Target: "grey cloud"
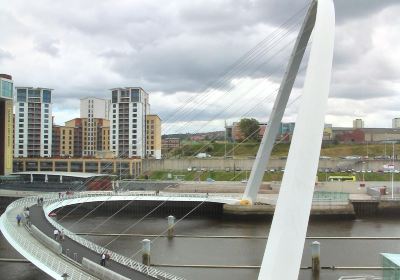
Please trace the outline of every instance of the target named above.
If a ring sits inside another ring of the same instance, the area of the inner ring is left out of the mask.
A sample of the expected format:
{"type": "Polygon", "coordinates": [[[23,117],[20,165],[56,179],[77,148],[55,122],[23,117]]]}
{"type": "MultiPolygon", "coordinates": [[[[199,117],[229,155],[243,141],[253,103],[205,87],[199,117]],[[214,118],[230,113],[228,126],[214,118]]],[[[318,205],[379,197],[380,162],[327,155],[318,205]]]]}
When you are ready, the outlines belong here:
{"type": "Polygon", "coordinates": [[[54,39],[47,38],[41,37],[43,38],[37,38],[35,42],[35,47],[38,51],[49,55],[55,57],[59,56],[60,51],[59,46],[60,42],[58,40],[54,39]]]}
{"type": "Polygon", "coordinates": [[[347,84],[334,84],[331,89],[330,97],[341,98],[359,100],[365,100],[377,98],[387,97],[391,97],[397,95],[397,92],[394,90],[386,88],[384,85],[371,81],[360,81],[355,83],[347,84]]]}
{"type": "Polygon", "coordinates": [[[12,59],[14,57],[11,52],[1,49],[0,50],[0,61],[8,59],[12,59]]]}

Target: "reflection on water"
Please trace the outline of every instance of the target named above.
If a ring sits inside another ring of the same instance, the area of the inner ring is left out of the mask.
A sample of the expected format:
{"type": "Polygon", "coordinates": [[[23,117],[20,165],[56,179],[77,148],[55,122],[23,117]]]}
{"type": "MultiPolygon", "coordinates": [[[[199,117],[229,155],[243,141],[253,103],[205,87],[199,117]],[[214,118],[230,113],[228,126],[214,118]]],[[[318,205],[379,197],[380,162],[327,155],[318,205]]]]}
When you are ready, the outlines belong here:
{"type": "MultiPolygon", "coordinates": [[[[175,238],[171,240],[162,237],[157,239],[152,245],[151,257],[152,263],[161,264],[260,265],[264,251],[266,240],[250,238],[246,239],[212,238],[175,238]]],[[[315,238],[306,240],[302,263],[303,268],[311,265],[310,243],[315,240],[321,241],[321,266],[381,266],[380,252],[400,253],[400,240],[328,240],[315,238]]],[[[307,236],[315,237],[328,236],[381,236],[400,236],[400,228],[398,219],[392,218],[373,218],[362,220],[314,220],[310,222],[307,236]]],[[[175,233],[185,235],[230,236],[234,235],[249,236],[264,236],[269,232],[270,221],[233,220],[198,218],[184,219],[176,227],[175,233]]],[[[162,269],[193,280],[214,279],[238,280],[249,279],[257,279],[258,269],[233,269],[175,268],[163,267],[162,269]]],[[[30,264],[20,264],[0,263],[0,275],[6,275],[6,279],[51,279],[30,264]]],[[[140,241],[145,237],[138,237],[124,236],[113,242],[108,248],[127,256],[134,256],[137,260],[141,259],[140,251],[141,246],[140,241]]],[[[162,233],[166,228],[167,222],[165,218],[150,218],[141,222],[130,230],[129,233],[153,234],[162,233]]],[[[114,218],[96,231],[110,233],[119,233],[138,220],[124,216],[114,218]]],[[[364,271],[322,270],[320,280],[338,279],[341,275],[350,275],[371,274],[380,275],[380,271],[364,271]]],[[[84,220],[71,228],[76,232],[88,232],[97,225],[105,220],[105,216],[99,214],[84,220]]],[[[19,257],[3,238],[0,242],[0,257],[19,257]]],[[[115,237],[97,236],[87,237],[100,244],[106,244],[115,237]]],[[[301,270],[299,280],[312,280],[311,270],[301,270]]],[[[62,221],[67,228],[75,222],[77,217],[69,217],[62,221]]]]}

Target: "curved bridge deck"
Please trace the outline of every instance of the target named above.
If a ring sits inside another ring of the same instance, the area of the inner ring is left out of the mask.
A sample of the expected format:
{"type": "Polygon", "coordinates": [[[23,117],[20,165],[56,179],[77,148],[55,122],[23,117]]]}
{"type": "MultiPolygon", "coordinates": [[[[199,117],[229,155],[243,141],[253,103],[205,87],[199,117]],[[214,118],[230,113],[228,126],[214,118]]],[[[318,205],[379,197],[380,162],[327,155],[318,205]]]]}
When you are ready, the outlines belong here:
{"type": "Polygon", "coordinates": [[[84,271],[80,264],[83,257],[96,263],[100,263],[100,254],[106,251],[112,256],[107,262],[106,268],[129,279],[151,279],[184,280],[184,279],[148,266],[143,265],[131,259],[106,249],[64,228],[53,219],[49,217],[49,213],[61,207],[83,203],[94,202],[127,201],[135,200],[139,201],[198,202],[206,202],[226,204],[237,204],[239,200],[227,196],[196,194],[181,194],[163,193],[135,192],[120,193],[104,192],[82,192],[60,199],[53,194],[44,196],[44,205],[39,207],[36,203],[36,197],[24,198],[10,204],[0,219],[0,227],[4,235],[11,245],[36,266],[56,279],[62,279],[61,275],[68,271],[69,279],[98,279],[84,271]],[[24,226],[17,226],[16,217],[26,206],[30,207],[30,218],[33,225],[50,238],[54,238],[53,232],[55,228],[65,231],[65,239],[62,243],[62,254],[58,255],[34,238],[24,226]],[[76,258],[76,262],[71,260],[76,258]]]}
{"type": "MultiPolygon", "coordinates": [[[[74,258],[74,254],[76,253],[77,257],[76,261],[80,263],[82,262],[82,258],[84,257],[96,263],[100,264],[100,255],[91,250],[66,236],[64,241],[62,241],[63,254],[66,254],[68,249],[68,256],[74,258]]],[[[53,232],[55,228],[46,218],[42,207],[35,205],[30,208],[32,225],[33,224],[44,233],[51,238],[54,238],[53,232]]],[[[154,277],[141,273],[123,265],[112,260],[108,260],[106,266],[107,268],[119,274],[131,279],[145,280],[146,279],[155,279],[154,277]]]]}

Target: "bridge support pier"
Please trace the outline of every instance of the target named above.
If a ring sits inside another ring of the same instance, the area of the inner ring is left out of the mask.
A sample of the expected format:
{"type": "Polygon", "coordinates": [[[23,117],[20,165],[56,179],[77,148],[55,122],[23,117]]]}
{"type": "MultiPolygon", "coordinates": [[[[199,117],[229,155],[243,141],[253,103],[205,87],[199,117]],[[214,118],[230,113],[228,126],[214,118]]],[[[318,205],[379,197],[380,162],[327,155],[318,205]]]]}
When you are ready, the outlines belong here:
{"type": "Polygon", "coordinates": [[[150,266],[150,255],[151,241],[149,239],[146,239],[142,240],[142,263],[145,265],[150,266]]]}
{"type": "Polygon", "coordinates": [[[315,278],[317,279],[319,278],[320,270],[320,242],[316,241],[314,241],[311,245],[312,263],[312,273],[315,280],[315,278]]]}
{"type": "Polygon", "coordinates": [[[167,217],[168,221],[168,238],[170,239],[174,237],[174,233],[175,221],[175,217],[171,215],[167,217]]]}

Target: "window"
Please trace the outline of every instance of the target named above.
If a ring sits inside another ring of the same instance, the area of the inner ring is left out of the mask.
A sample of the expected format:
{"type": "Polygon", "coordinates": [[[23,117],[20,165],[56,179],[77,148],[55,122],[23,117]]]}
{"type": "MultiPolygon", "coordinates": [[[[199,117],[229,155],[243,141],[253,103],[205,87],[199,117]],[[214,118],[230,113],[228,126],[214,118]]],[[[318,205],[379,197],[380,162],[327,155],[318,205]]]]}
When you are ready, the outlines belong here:
{"type": "Polygon", "coordinates": [[[131,102],[139,102],[140,98],[140,90],[138,89],[131,89],[131,102]]]}
{"type": "Polygon", "coordinates": [[[24,126],[24,124],[18,124],[20,125],[18,126],[23,128],[24,126]]]}
{"type": "Polygon", "coordinates": [[[51,103],[51,91],[49,90],[43,90],[43,103],[51,103]]]}
{"type": "Polygon", "coordinates": [[[19,140],[19,143],[22,144],[23,144],[24,140],[19,140]]]}
{"type": "Polygon", "coordinates": [[[118,92],[119,91],[116,90],[112,91],[112,103],[118,103],[118,92]]]}
{"type": "Polygon", "coordinates": [[[19,145],[19,149],[23,149],[23,145],[19,145]]]}
{"type": "Polygon", "coordinates": [[[137,117],[137,114],[133,114],[133,117],[137,117]]]}
{"type": "Polygon", "coordinates": [[[19,129],[19,133],[23,133],[25,131],[23,129],[19,129]]]}
{"type": "Polygon", "coordinates": [[[19,108],[19,112],[24,112],[24,108],[19,108]]]}
{"type": "Polygon", "coordinates": [[[44,118],[46,119],[50,116],[48,114],[44,114],[44,118]]]}
{"type": "MultiPolygon", "coordinates": [[[[20,102],[26,102],[26,89],[17,89],[17,101],[20,102]]],[[[22,103],[20,103],[20,106],[24,104],[22,103]]]]}
{"type": "Polygon", "coordinates": [[[44,130],[44,133],[48,133],[48,130],[44,130]]]}
{"type": "Polygon", "coordinates": [[[45,108],[44,112],[47,113],[49,113],[49,109],[47,108],[45,108]]]}
{"type": "Polygon", "coordinates": [[[48,145],[44,145],[44,149],[48,149],[48,145]]]}
{"type": "Polygon", "coordinates": [[[19,117],[24,117],[24,113],[19,113],[19,117]]]}
{"type": "Polygon", "coordinates": [[[46,135],[42,136],[46,139],[48,139],[48,135],[46,135]]]}
{"type": "Polygon", "coordinates": [[[48,108],[49,106],[49,104],[45,104],[45,107],[48,108]]]}
{"type": "Polygon", "coordinates": [[[137,120],[135,119],[131,120],[134,122],[132,123],[137,123],[137,120]]]}

